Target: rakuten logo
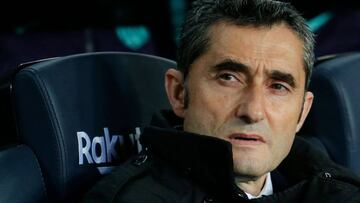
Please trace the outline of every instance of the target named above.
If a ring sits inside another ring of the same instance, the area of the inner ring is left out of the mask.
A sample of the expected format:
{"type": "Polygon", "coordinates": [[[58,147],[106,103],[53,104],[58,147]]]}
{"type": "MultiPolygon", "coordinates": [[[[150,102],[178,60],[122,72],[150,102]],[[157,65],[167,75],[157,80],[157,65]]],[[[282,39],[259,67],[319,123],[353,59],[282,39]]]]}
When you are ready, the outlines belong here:
{"type": "MultiPolygon", "coordinates": [[[[118,152],[117,152],[116,148],[122,147],[124,144],[124,135],[110,135],[108,128],[104,128],[104,136],[96,136],[91,140],[88,134],[83,131],[77,132],[78,145],[79,165],[83,165],[85,161],[90,164],[100,164],[111,163],[119,158],[118,152]]],[[[141,151],[141,145],[139,141],[140,136],[141,132],[138,126],[135,130],[135,134],[130,134],[129,137],[133,145],[137,147],[138,151],[141,151]]]]}

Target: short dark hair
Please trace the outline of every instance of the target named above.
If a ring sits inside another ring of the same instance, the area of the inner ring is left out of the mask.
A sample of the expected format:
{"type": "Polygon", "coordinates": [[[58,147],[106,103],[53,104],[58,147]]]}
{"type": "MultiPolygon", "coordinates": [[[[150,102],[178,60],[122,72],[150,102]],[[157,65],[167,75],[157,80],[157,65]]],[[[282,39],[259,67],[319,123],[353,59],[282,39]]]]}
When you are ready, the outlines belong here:
{"type": "Polygon", "coordinates": [[[307,89],[309,84],[314,60],[314,35],[310,30],[305,20],[293,6],[288,3],[271,0],[195,0],[190,10],[187,15],[183,25],[177,55],[178,68],[183,74],[185,79],[189,71],[191,64],[209,48],[209,27],[221,21],[235,24],[241,26],[270,27],[284,22],[289,28],[293,30],[303,42],[305,79],[305,88],[307,89]]]}

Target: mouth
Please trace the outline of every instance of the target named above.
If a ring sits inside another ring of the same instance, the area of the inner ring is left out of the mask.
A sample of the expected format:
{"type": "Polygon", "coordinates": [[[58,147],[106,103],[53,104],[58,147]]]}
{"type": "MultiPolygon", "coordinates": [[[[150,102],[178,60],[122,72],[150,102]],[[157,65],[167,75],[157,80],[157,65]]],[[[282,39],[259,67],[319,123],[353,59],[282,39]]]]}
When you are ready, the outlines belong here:
{"type": "Polygon", "coordinates": [[[245,134],[239,133],[241,134],[233,134],[228,137],[230,142],[234,145],[255,145],[264,144],[265,142],[265,141],[260,135],[252,134],[245,134]]]}

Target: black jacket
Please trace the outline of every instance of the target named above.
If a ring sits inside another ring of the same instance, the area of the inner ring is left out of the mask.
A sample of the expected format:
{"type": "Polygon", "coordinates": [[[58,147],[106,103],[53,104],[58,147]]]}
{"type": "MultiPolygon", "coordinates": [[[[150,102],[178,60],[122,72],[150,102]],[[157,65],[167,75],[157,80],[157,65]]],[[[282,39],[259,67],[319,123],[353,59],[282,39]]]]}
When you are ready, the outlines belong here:
{"type": "Polygon", "coordinates": [[[301,137],[297,137],[288,156],[275,171],[271,172],[274,190],[274,194],[270,196],[264,196],[258,199],[248,200],[244,192],[234,184],[231,144],[225,141],[216,138],[184,132],[172,127],[181,122],[173,113],[163,112],[164,116],[156,117],[153,123],[160,127],[151,126],[145,129],[141,137],[142,146],[146,148],[140,155],[121,166],[98,183],[84,198],[84,202],[151,203],[160,203],[220,202],[224,203],[241,202],[274,202],[278,203],[285,202],[289,203],[302,202],[322,202],[326,203],[355,202],[360,203],[360,180],[349,171],[335,164],[321,152],[315,149],[301,137]]]}

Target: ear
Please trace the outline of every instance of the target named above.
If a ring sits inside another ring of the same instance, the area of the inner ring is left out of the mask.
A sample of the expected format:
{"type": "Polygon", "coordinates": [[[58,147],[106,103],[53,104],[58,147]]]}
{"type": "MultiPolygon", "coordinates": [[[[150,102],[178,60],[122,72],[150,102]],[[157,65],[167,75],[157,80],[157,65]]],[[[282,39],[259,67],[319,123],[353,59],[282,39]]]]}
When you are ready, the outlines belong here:
{"type": "Polygon", "coordinates": [[[175,69],[169,69],[165,74],[165,86],[167,95],[173,110],[176,115],[182,118],[184,117],[184,111],[185,107],[184,103],[185,93],[185,89],[183,83],[183,74],[179,71],[175,69]]]}
{"type": "Polygon", "coordinates": [[[302,109],[301,116],[298,123],[296,128],[296,132],[298,132],[301,128],[311,108],[313,101],[314,96],[312,92],[307,91],[305,94],[304,99],[303,107],[302,109]]]}

